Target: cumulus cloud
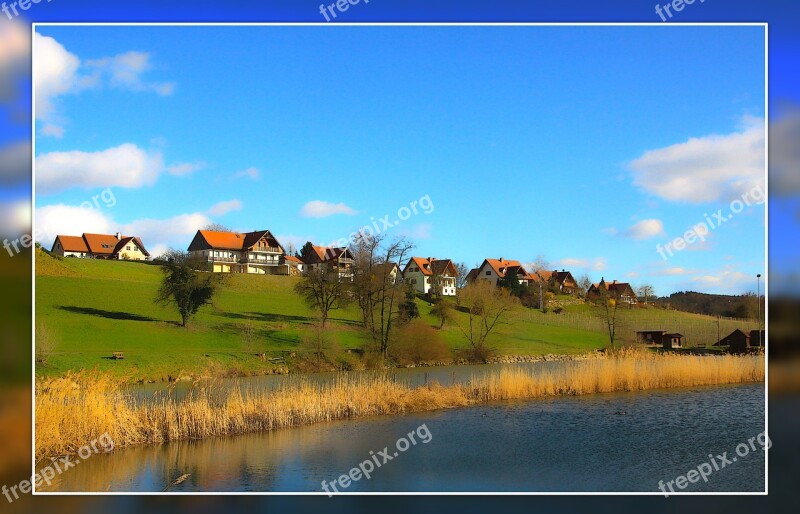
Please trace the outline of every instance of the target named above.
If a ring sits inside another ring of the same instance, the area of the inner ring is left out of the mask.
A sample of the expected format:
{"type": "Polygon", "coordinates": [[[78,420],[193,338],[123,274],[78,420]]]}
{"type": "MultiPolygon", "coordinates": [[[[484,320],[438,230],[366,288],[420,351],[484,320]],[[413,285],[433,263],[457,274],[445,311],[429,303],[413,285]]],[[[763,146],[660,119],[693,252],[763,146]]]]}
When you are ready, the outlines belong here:
{"type": "Polygon", "coordinates": [[[770,124],[770,192],[779,195],[790,195],[800,193],[800,144],[800,108],[795,107],[770,124]]]}
{"type": "Polygon", "coordinates": [[[204,213],[188,213],[165,219],[141,219],[122,225],[121,231],[127,234],[139,236],[154,257],[163,252],[158,250],[172,247],[185,248],[196,232],[212,222],[204,213]]]}
{"type": "Polygon", "coordinates": [[[355,210],[343,203],[331,203],[319,200],[315,200],[307,203],[301,208],[300,213],[302,217],[321,218],[339,214],[352,215],[358,214],[355,210]]]}
{"type": "Polygon", "coordinates": [[[242,209],[243,205],[241,201],[237,199],[232,200],[220,202],[211,207],[208,211],[208,214],[216,216],[220,216],[232,211],[238,211],[242,209]]]}
{"type": "Polygon", "coordinates": [[[634,177],[634,184],[651,194],[666,200],[694,203],[701,203],[719,200],[729,200],[757,187],[764,187],[765,130],[763,118],[746,118],[742,130],[728,134],[699,137],[663,148],[648,151],[628,164],[634,177]]]}
{"type": "Polygon", "coordinates": [[[12,202],[0,202],[0,233],[4,236],[10,236],[15,237],[25,233],[29,233],[31,225],[31,206],[29,200],[19,200],[12,202]]]}
{"type": "Polygon", "coordinates": [[[253,180],[258,180],[260,176],[260,173],[258,169],[254,167],[252,167],[236,172],[234,176],[237,178],[249,178],[253,180]]]}
{"type": "Polygon", "coordinates": [[[52,114],[54,98],[80,89],[81,81],[78,74],[78,70],[80,66],[80,59],[75,55],[69,52],[53,38],[36,33],[34,37],[35,41],[35,52],[33,57],[35,77],[34,85],[36,98],[35,105],[37,119],[46,119],[52,114]]]}
{"type": "Polygon", "coordinates": [[[101,210],[60,204],[36,208],[36,215],[34,236],[36,241],[49,248],[53,243],[57,235],[80,235],[84,233],[115,233],[113,221],[101,210]]]}
{"type": "Polygon", "coordinates": [[[172,82],[152,82],[144,80],[142,75],[151,69],[150,54],[137,51],[130,51],[110,57],[106,57],[98,59],[87,60],[85,64],[90,73],[94,73],[95,79],[105,78],[110,87],[124,89],[132,91],[151,91],[163,96],[172,95],[176,85],[172,82]]]}
{"type": "Polygon", "coordinates": [[[149,154],[132,143],[125,143],[120,146],[96,152],[73,151],[45,153],[36,157],[36,194],[50,194],[74,187],[90,188],[101,187],[113,187],[134,188],[154,183],[163,167],[160,154],[149,154]]]}
{"type": "Polygon", "coordinates": [[[626,230],[623,234],[625,237],[637,240],[644,240],[663,235],[665,234],[662,221],[657,219],[646,219],[638,222],[626,230]]]}
{"type": "Polygon", "coordinates": [[[400,235],[414,239],[430,239],[433,226],[431,223],[420,223],[406,229],[402,229],[399,233],[400,235]]]}
{"type": "Polygon", "coordinates": [[[22,23],[15,21],[8,22],[4,21],[0,25],[0,100],[9,100],[16,96],[19,90],[19,83],[29,71],[30,53],[30,38],[28,30],[22,23]]]}
{"type": "Polygon", "coordinates": [[[594,271],[603,271],[607,266],[607,260],[603,257],[597,257],[588,259],[582,258],[565,258],[561,259],[556,262],[556,267],[564,269],[590,269],[594,271]]]}
{"type": "Polygon", "coordinates": [[[64,132],[65,132],[64,128],[58,125],[50,123],[45,125],[40,131],[41,135],[53,137],[59,139],[63,138],[64,132]]]}
{"type": "Polygon", "coordinates": [[[35,237],[43,246],[50,247],[57,235],[80,235],[84,233],[114,233],[118,231],[126,235],[139,236],[152,256],[157,256],[170,247],[186,248],[196,232],[212,222],[205,213],[187,213],[163,219],[149,218],[135,220],[129,223],[118,223],[105,211],[101,209],[59,204],[40,207],[36,209],[36,222],[35,237]]]}
{"type": "Polygon", "coordinates": [[[189,175],[204,168],[207,165],[203,162],[196,162],[192,163],[186,162],[180,162],[182,163],[177,163],[168,167],[167,172],[175,176],[184,176],[189,175]]]}
{"type": "Polygon", "coordinates": [[[164,97],[173,93],[176,85],[172,82],[159,82],[145,80],[144,76],[152,67],[149,53],[132,51],[109,57],[81,61],[80,57],[70,52],[54,38],[36,33],[34,37],[35,45],[33,58],[35,79],[34,84],[36,99],[35,103],[36,119],[45,121],[49,128],[43,129],[40,134],[58,137],[63,136],[63,126],[54,123],[54,119],[58,117],[55,106],[55,101],[58,97],[68,94],[74,94],[86,89],[107,87],[137,92],[153,92],[164,97]]]}
{"type": "Polygon", "coordinates": [[[701,291],[718,294],[741,294],[755,289],[756,279],[754,275],[747,274],[740,271],[728,268],[715,273],[699,274],[690,279],[690,284],[701,291]]]}
{"type": "Polygon", "coordinates": [[[680,267],[669,267],[654,271],[652,274],[656,276],[676,276],[691,275],[697,272],[694,270],[687,269],[680,267]]]}
{"type": "Polygon", "coordinates": [[[27,141],[20,141],[0,149],[0,184],[4,185],[19,184],[28,181],[30,177],[31,163],[31,144],[27,141]]]}

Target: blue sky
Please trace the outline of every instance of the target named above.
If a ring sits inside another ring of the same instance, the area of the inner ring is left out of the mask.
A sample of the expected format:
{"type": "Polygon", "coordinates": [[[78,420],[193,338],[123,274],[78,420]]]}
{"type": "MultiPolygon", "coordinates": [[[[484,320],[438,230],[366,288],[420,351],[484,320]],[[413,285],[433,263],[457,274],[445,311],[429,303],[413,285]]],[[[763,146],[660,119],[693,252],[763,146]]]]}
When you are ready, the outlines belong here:
{"type": "Polygon", "coordinates": [[[731,201],[763,185],[764,45],[761,27],[38,27],[35,58],[36,80],[37,231],[48,245],[53,234],[120,230],[142,236],[148,248],[186,247],[196,229],[213,220],[238,230],[271,229],[283,243],[330,242],[387,215],[396,221],[398,210],[427,195],[434,207],[394,226],[388,234],[414,237],[418,255],[445,257],[475,265],[485,257],[505,257],[529,263],[539,256],[578,275],[653,284],[660,295],[683,289],[734,294],[755,289],[755,274],[764,271],[764,207],[754,203],[709,234],[707,242],[691,244],[664,261],[656,250],[721,209],[728,214],[731,201]],[[110,187],[114,205],[97,196],[110,187]]]}

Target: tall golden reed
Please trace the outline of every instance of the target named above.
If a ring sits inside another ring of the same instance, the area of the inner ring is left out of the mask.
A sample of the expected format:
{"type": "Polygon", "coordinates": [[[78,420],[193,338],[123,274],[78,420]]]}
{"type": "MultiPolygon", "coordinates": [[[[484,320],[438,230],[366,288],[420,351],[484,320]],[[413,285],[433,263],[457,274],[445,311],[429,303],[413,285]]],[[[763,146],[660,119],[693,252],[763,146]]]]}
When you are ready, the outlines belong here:
{"type": "Polygon", "coordinates": [[[342,419],[466,406],[489,401],[569,395],[764,381],[765,361],[764,356],[691,356],[622,350],[606,358],[567,362],[558,370],[506,369],[473,379],[467,383],[444,387],[436,383],[414,388],[386,376],[342,375],[332,383],[320,384],[301,378],[271,391],[247,390],[231,387],[218,392],[207,386],[181,400],[166,396],[158,400],[137,400],[126,394],[123,383],[104,374],[83,372],[62,377],[39,380],[36,385],[36,458],[67,454],[108,432],[117,447],[248,433],[342,419]]]}

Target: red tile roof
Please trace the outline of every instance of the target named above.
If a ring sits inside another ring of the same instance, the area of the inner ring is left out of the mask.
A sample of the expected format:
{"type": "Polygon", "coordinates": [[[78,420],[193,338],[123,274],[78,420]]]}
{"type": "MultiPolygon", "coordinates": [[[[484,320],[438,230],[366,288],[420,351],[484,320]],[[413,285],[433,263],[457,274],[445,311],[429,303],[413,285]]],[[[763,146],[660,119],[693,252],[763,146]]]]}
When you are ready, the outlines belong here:
{"type": "Polygon", "coordinates": [[[247,250],[253,247],[262,239],[266,237],[269,246],[282,249],[281,245],[268,230],[257,231],[245,233],[219,231],[199,230],[198,233],[211,248],[223,250],[247,250]]]}
{"type": "Polygon", "coordinates": [[[457,273],[455,265],[451,259],[443,259],[416,257],[412,257],[406,265],[406,269],[413,263],[417,266],[422,274],[426,276],[430,276],[434,274],[442,276],[451,276],[455,277],[457,273]]]}
{"type": "Polygon", "coordinates": [[[65,252],[79,252],[88,253],[89,251],[83,238],[79,236],[68,236],[60,235],[55,239],[60,242],[62,247],[65,252]]]}
{"type": "Polygon", "coordinates": [[[70,236],[58,235],[57,240],[61,241],[61,245],[65,252],[79,252],[90,253],[98,255],[114,255],[120,251],[132,241],[137,245],[145,256],[150,255],[139,238],[134,236],[119,236],[108,234],[95,234],[85,233],[81,236],[70,236]]]}
{"type": "Polygon", "coordinates": [[[535,280],[537,279],[525,269],[519,261],[503,259],[485,259],[484,264],[488,264],[500,278],[505,278],[507,271],[512,270],[516,271],[518,279],[535,280]]]}

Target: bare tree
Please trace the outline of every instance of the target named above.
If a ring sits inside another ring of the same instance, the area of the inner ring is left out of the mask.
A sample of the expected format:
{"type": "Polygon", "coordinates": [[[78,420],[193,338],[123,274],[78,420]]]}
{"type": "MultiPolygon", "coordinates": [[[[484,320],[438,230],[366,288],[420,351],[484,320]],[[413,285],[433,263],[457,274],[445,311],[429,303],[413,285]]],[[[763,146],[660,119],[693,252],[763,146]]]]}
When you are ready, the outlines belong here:
{"type": "Polygon", "coordinates": [[[456,282],[456,286],[459,290],[464,288],[467,284],[467,276],[470,270],[465,262],[460,262],[455,264],[457,273],[456,282]]]}
{"type": "Polygon", "coordinates": [[[528,265],[530,272],[535,273],[541,271],[546,271],[551,269],[551,265],[547,259],[542,255],[537,255],[534,261],[530,262],[528,265]]]}
{"type": "Polygon", "coordinates": [[[414,246],[410,241],[402,237],[388,242],[382,235],[358,237],[350,247],[353,258],[353,269],[352,292],[362,314],[362,322],[379,349],[382,355],[386,356],[392,331],[398,316],[399,305],[403,302],[406,283],[394,279],[392,275],[393,264],[405,261],[414,246]]]}
{"type": "Polygon", "coordinates": [[[213,222],[208,224],[203,229],[209,231],[226,232],[233,232],[233,230],[226,226],[219,223],[213,222]]]}
{"type": "Polygon", "coordinates": [[[643,298],[646,305],[649,298],[654,296],[654,287],[649,284],[644,284],[639,287],[637,292],[638,296],[643,298]]]}
{"type": "Polygon", "coordinates": [[[580,289],[581,296],[585,296],[592,285],[592,281],[588,275],[584,273],[578,281],[578,285],[580,289]]]}
{"type": "Polygon", "coordinates": [[[464,287],[460,294],[460,304],[467,309],[467,321],[459,324],[459,328],[469,344],[472,357],[485,362],[493,351],[487,344],[487,339],[498,326],[505,323],[506,318],[516,309],[519,304],[518,299],[512,296],[506,288],[496,287],[483,280],[478,280],[464,287]]]}
{"type": "Polygon", "coordinates": [[[346,285],[340,278],[337,272],[323,267],[319,267],[308,271],[294,287],[296,293],[302,297],[306,305],[318,312],[322,327],[325,327],[331,310],[342,308],[346,306],[348,298],[346,285]]]}
{"type": "Polygon", "coordinates": [[[593,302],[597,308],[600,317],[607,331],[611,348],[614,349],[617,338],[622,322],[619,312],[620,295],[609,291],[607,287],[600,287],[597,296],[593,295],[593,302]]]}

